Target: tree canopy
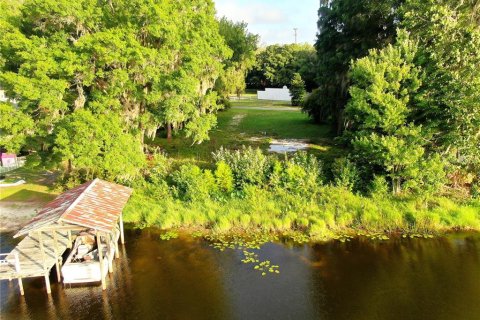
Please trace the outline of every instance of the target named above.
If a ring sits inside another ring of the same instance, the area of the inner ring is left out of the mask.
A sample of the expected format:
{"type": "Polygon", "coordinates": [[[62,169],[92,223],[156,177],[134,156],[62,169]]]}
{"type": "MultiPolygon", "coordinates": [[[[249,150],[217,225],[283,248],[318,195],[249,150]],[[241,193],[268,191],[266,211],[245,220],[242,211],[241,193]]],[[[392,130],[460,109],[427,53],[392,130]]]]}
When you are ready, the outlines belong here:
{"type": "Polygon", "coordinates": [[[332,1],[322,1],[319,11],[318,27],[319,31],[315,46],[318,58],[317,79],[322,98],[316,103],[307,104],[313,108],[303,108],[311,117],[318,121],[331,120],[339,134],[343,129],[343,112],[348,99],[348,88],[349,84],[348,71],[352,60],[366,56],[369,49],[380,48],[394,40],[396,17],[396,10],[399,0],[389,0],[385,1],[377,0],[356,1],[352,0],[334,0],[332,1]]]}
{"type": "Polygon", "coordinates": [[[316,87],[315,75],[315,69],[317,61],[315,50],[311,45],[305,44],[291,44],[287,45],[272,45],[258,50],[256,63],[247,76],[247,85],[252,88],[278,87],[289,86],[295,73],[299,73],[302,78],[305,82],[308,91],[316,87]]]}
{"type": "Polygon", "coordinates": [[[247,73],[254,65],[256,57],[255,55],[259,39],[258,35],[253,34],[248,31],[248,24],[244,22],[233,22],[224,17],[219,20],[219,31],[225,42],[232,52],[232,56],[225,61],[225,71],[217,81],[215,88],[222,94],[229,94],[233,93],[240,95],[246,88],[245,78],[247,73]]]}
{"type": "MultiPolygon", "coordinates": [[[[111,117],[121,119],[123,132],[137,138],[130,143],[136,143],[140,151],[145,137],[152,137],[159,128],[184,128],[195,143],[206,139],[206,134],[215,123],[213,114],[221,107],[216,104],[216,96],[212,89],[216,80],[223,73],[223,61],[232,55],[220,33],[213,2],[201,0],[185,1],[171,1],[119,0],[106,4],[91,0],[68,1],[64,0],[25,0],[22,6],[15,2],[1,3],[16,12],[15,17],[5,15],[0,22],[0,86],[6,90],[8,96],[18,101],[18,111],[33,120],[35,125],[31,133],[41,144],[32,146],[39,150],[59,149],[56,126],[67,117],[83,110],[90,112],[94,118],[111,117]]],[[[93,117],[79,117],[76,121],[89,121],[93,117]]]]}

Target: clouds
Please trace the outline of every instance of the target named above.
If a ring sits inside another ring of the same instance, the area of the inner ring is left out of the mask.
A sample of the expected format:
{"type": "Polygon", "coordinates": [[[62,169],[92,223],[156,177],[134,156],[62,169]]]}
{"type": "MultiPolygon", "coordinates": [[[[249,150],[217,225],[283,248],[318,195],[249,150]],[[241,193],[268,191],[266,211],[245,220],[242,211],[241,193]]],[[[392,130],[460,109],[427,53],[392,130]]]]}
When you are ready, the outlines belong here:
{"type": "Polygon", "coordinates": [[[264,3],[258,3],[251,1],[216,0],[216,5],[217,11],[219,16],[226,16],[230,19],[237,21],[244,21],[250,24],[280,24],[289,18],[280,9],[264,3]]]}
{"type": "Polygon", "coordinates": [[[293,28],[298,28],[298,41],[312,43],[314,42],[317,29],[316,26],[317,20],[318,0],[264,0],[260,1],[256,0],[214,0],[216,4],[217,14],[220,17],[225,16],[231,20],[236,21],[244,21],[248,23],[250,31],[261,35],[261,42],[265,44],[284,43],[294,43],[294,33],[293,28]]]}

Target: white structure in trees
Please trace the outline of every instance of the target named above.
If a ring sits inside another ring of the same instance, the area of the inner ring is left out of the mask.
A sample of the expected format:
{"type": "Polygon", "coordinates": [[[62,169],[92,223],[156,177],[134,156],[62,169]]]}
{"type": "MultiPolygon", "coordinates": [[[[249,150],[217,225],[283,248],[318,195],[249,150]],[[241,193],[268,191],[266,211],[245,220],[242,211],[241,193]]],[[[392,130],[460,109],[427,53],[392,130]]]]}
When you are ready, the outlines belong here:
{"type": "Polygon", "coordinates": [[[285,101],[291,101],[291,95],[289,89],[285,86],[282,88],[266,88],[265,91],[259,91],[257,92],[257,96],[258,100],[264,100],[285,101]]]}

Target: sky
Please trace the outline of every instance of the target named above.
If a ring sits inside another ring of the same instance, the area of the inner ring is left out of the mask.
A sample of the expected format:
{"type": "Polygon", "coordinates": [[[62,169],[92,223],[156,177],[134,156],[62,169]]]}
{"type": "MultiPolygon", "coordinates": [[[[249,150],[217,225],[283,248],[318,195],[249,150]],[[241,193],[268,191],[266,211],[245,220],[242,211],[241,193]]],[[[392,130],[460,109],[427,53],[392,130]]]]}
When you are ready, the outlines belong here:
{"type": "Polygon", "coordinates": [[[316,38],[319,2],[319,0],[214,0],[216,5],[217,13],[218,18],[224,16],[236,22],[243,21],[247,22],[249,31],[256,34],[259,34],[261,38],[260,43],[262,45],[295,43],[294,28],[298,28],[298,42],[314,44],[316,38]]]}

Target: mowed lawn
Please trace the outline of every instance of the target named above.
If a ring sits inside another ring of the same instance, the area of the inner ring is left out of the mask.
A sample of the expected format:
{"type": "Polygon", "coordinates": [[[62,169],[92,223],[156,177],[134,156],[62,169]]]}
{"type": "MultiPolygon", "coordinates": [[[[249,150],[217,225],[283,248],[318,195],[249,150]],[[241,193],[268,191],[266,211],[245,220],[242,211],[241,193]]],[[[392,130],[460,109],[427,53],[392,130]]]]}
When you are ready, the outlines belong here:
{"type": "Polygon", "coordinates": [[[0,203],[23,202],[45,203],[55,198],[58,193],[59,192],[52,189],[56,177],[56,173],[45,171],[41,171],[34,169],[20,168],[6,174],[5,184],[25,179],[26,183],[18,186],[0,188],[0,203]]]}
{"type": "Polygon", "coordinates": [[[218,125],[210,134],[210,140],[198,145],[192,145],[192,140],[184,138],[180,133],[170,141],[164,138],[156,138],[154,143],[176,160],[209,164],[212,158],[212,153],[222,147],[230,149],[240,149],[243,145],[247,146],[258,147],[266,151],[269,147],[272,140],[277,139],[287,139],[304,140],[311,145],[309,151],[322,157],[329,158],[337,156],[343,151],[334,145],[329,126],[315,124],[298,108],[292,108],[288,103],[273,101],[260,101],[253,97],[237,101],[233,101],[232,108],[222,111],[218,114],[218,125]]]}

